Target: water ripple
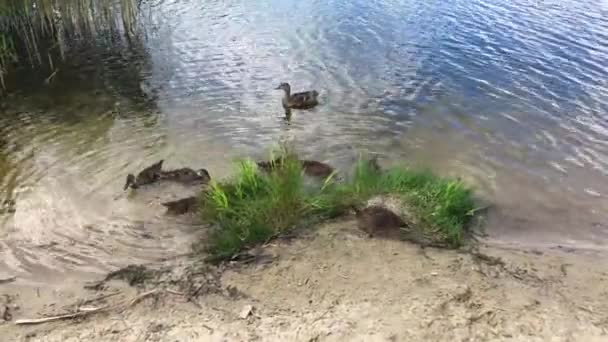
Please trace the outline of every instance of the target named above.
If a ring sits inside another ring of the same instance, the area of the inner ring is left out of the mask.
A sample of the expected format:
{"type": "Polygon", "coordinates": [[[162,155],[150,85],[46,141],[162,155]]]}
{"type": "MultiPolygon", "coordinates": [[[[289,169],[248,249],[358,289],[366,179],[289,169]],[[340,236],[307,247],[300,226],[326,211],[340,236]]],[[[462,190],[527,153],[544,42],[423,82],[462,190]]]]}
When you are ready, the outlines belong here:
{"type": "MultiPolygon", "coordinates": [[[[346,167],[360,150],[380,152],[389,159],[403,159],[464,177],[514,217],[513,222],[532,222],[532,229],[552,231],[572,237],[571,227],[592,229],[590,222],[608,206],[608,186],[604,180],[608,170],[608,96],[605,91],[608,81],[608,39],[607,6],[594,1],[472,0],[445,2],[403,0],[307,1],[278,0],[214,2],[162,0],[151,11],[145,23],[150,29],[145,45],[146,62],[136,67],[141,78],[135,85],[155,94],[158,111],[121,109],[120,115],[90,105],[92,95],[72,106],[17,110],[0,118],[0,198],[17,199],[15,215],[2,215],[1,243],[4,266],[18,271],[82,269],[92,271],[126,261],[150,259],[158,248],[165,253],[186,246],[185,225],[167,223],[167,218],[157,215],[159,199],[150,193],[132,200],[119,192],[124,175],[164,157],[176,167],[184,164],[205,167],[224,177],[231,162],[226,156],[262,155],[280,140],[294,140],[306,157],[322,159],[346,167]],[[313,110],[295,113],[291,124],[285,123],[276,84],[288,80],[296,91],[314,88],[320,92],[321,105],[313,110]],[[152,233],[163,238],[141,240],[152,233]]],[[[103,65],[117,79],[133,67],[130,53],[104,58],[103,65]]],[[[28,104],[50,102],[25,98],[28,104]]],[[[96,66],[91,62],[75,72],[96,66]]]]}

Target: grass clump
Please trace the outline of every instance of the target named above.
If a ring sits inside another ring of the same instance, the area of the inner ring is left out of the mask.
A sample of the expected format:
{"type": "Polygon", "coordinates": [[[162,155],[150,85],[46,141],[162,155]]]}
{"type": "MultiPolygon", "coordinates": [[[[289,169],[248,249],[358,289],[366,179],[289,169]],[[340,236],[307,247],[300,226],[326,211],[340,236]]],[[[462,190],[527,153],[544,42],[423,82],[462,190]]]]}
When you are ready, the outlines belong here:
{"type": "Polygon", "coordinates": [[[360,159],[356,164],[352,176],[342,182],[336,182],[331,175],[320,185],[313,186],[306,181],[301,164],[295,154],[283,152],[277,166],[267,173],[259,170],[256,163],[247,160],[240,162],[235,177],[227,181],[212,183],[211,188],[203,194],[202,219],[215,225],[208,242],[208,250],[214,259],[227,259],[241,250],[266,241],[296,227],[304,226],[343,214],[354,205],[361,205],[371,197],[385,194],[396,195],[413,215],[418,229],[451,247],[461,246],[475,204],[471,190],[459,181],[440,178],[428,171],[419,171],[401,167],[380,171],[367,162],[360,159]]]}
{"type": "Polygon", "coordinates": [[[327,208],[334,203],[323,199],[324,189],[316,189],[305,186],[301,164],[294,156],[284,156],[280,167],[273,168],[268,174],[261,173],[254,162],[248,160],[240,162],[234,179],[226,182],[213,183],[210,190],[204,194],[204,204],[201,212],[204,219],[217,224],[217,229],[213,231],[210,237],[210,253],[220,259],[232,256],[243,248],[266,241],[280,233],[318,217],[327,217],[335,208],[327,208]]]}

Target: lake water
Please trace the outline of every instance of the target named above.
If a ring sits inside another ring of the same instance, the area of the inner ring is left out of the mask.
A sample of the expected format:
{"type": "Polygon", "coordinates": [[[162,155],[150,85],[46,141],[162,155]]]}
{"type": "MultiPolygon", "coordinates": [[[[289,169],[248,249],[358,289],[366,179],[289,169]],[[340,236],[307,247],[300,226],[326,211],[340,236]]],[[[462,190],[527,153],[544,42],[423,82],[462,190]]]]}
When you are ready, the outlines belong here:
{"type": "Polygon", "coordinates": [[[96,272],[131,262],[152,260],[188,250],[195,230],[186,219],[165,217],[158,202],[193,189],[171,189],[128,196],[121,191],[125,175],[164,157],[169,166],[207,167],[214,178],[228,175],[233,158],[245,156],[261,158],[280,141],[292,141],[305,157],[326,161],[346,169],[360,152],[379,153],[383,163],[406,163],[431,168],[444,175],[457,176],[474,186],[485,201],[495,204],[486,226],[492,240],[538,247],[564,245],[595,249],[608,246],[608,66],[608,1],[458,0],[454,1],[386,0],[295,1],[291,0],[229,1],[160,0],[143,9],[145,36],[138,49],[109,48],[100,52],[84,41],[70,43],[69,57],[49,86],[21,92],[7,99],[1,120],[0,196],[15,200],[15,213],[3,212],[0,230],[0,271],[26,276],[57,275],[73,271],[96,272]],[[322,104],[312,111],[295,112],[290,124],[282,119],[281,93],[272,89],[282,82],[290,82],[294,90],[318,89],[322,104]]]}

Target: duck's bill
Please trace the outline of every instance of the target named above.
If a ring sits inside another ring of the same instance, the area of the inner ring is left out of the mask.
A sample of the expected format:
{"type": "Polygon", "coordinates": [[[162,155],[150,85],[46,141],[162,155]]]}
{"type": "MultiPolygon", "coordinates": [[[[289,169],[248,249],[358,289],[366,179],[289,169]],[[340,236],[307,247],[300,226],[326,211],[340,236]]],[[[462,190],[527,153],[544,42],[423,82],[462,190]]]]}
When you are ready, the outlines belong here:
{"type": "Polygon", "coordinates": [[[281,86],[277,86],[277,87],[273,89],[278,90],[282,89],[281,86]]]}

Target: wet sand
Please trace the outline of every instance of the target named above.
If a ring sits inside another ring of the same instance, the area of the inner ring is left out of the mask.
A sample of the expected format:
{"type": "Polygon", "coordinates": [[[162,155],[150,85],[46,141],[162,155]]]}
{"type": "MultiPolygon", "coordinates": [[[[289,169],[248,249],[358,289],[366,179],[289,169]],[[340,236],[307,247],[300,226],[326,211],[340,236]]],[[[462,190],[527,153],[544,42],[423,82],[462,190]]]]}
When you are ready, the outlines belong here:
{"type": "Polygon", "coordinates": [[[259,250],[255,261],[231,265],[221,272],[194,263],[186,256],[154,265],[169,271],[157,282],[150,282],[139,288],[131,287],[121,281],[111,281],[103,291],[84,290],[83,286],[88,279],[67,279],[63,284],[38,288],[20,286],[18,281],[0,286],[3,300],[10,299],[12,320],[0,325],[0,334],[9,341],[368,341],[608,341],[608,266],[602,253],[560,248],[533,250],[516,249],[498,245],[482,245],[479,256],[457,251],[426,249],[404,242],[370,239],[361,236],[352,220],[324,224],[315,231],[290,241],[277,241],[259,250]],[[14,320],[62,313],[75,309],[74,305],[87,299],[118,293],[102,301],[92,302],[88,306],[101,306],[127,300],[146,291],[168,287],[172,292],[145,299],[123,310],[112,310],[80,319],[26,326],[15,326],[14,320]],[[204,294],[187,301],[185,282],[204,283],[204,294]],[[199,269],[186,275],[183,269],[199,269]]]}

